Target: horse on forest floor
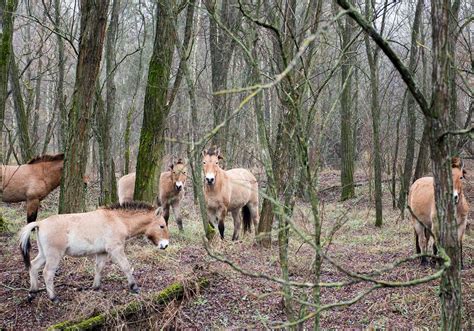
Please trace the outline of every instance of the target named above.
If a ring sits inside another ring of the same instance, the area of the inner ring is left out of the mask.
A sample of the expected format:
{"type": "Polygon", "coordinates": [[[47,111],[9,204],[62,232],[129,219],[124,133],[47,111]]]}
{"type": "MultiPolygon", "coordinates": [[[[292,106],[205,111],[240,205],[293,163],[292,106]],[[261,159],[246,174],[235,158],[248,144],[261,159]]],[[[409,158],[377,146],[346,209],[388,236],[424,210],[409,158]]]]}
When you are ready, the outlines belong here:
{"type": "MultiPolygon", "coordinates": [[[[427,254],[428,242],[432,236],[435,242],[434,234],[434,223],[433,221],[437,214],[435,200],[434,181],[434,177],[423,177],[416,180],[412,185],[409,192],[408,203],[412,212],[411,219],[415,232],[416,254],[427,254]]],[[[463,182],[466,172],[463,164],[459,158],[452,158],[452,165],[453,198],[456,206],[457,235],[460,247],[461,259],[461,266],[463,265],[462,254],[462,243],[467,223],[467,218],[469,211],[469,204],[463,191],[463,182]]],[[[437,247],[433,241],[433,254],[437,255],[437,247]]],[[[426,257],[421,257],[421,264],[425,265],[427,261],[426,257]]]]}
{"type": "MultiPolygon", "coordinates": [[[[179,230],[183,232],[183,227],[180,209],[180,203],[184,196],[184,192],[187,176],[187,168],[182,159],[178,159],[175,163],[170,164],[168,171],[161,173],[159,185],[159,193],[156,200],[157,205],[163,207],[163,216],[168,226],[168,222],[170,213],[170,209],[172,206],[173,213],[178,226],[179,230]]],[[[136,177],[136,173],[130,173],[120,178],[118,182],[118,191],[119,203],[125,203],[133,200],[134,190],[136,177]]]]}
{"type": "Polygon", "coordinates": [[[157,209],[146,203],[138,202],[121,204],[116,204],[89,212],[83,213],[55,215],[38,222],[29,223],[20,231],[20,246],[25,265],[29,271],[30,280],[29,301],[33,300],[38,290],[38,271],[44,265],[43,274],[49,298],[54,302],[58,301],[54,289],[54,276],[59,263],[64,255],[79,257],[95,255],[96,259],[94,280],[92,289],[100,289],[101,273],[109,257],[118,265],[127,277],[129,287],[131,291],[137,293],[139,289],[133,276],[131,267],[124,251],[126,239],[143,234],[155,245],[162,249],[166,249],[169,244],[169,234],[161,207],[157,209]],[[38,229],[37,237],[39,254],[30,262],[30,251],[29,238],[31,233],[34,228],[38,229]]]}
{"type": "Polygon", "coordinates": [[[224,221],[228,212],[231,212],[234,222],[234,230],[232,240],[238,240],[241,226],[240,210],[242,210],[243,224],[244,234],[251,229],[252,222],[256,231],[259,216],[258,211],[258,184],[256,178],[249,170],[241,168],[226,170],[221,169],[219,165],[219,160],[224,158],[220,155],[220,150],[215,148],[211,148],[203,151],[204,189],[204,195],[208,214],[211,225],[214,219],[217,221],[221,238],[224,239],[224,221]]]}
{"type": "Polygon", "coordinates": [[[31,160],[26,164],[18,165],[7,165],[1,166],[2,176],[2,184],[3,190],[2,201],[8,203],[13,203],[26,201],[27,211],[27,223],[36,221],[38,211],[40,203],[48,194],[59,186],[61,179],[64,162],[64,153],[53,155],[44,155],[36,157],[31,160]]]}

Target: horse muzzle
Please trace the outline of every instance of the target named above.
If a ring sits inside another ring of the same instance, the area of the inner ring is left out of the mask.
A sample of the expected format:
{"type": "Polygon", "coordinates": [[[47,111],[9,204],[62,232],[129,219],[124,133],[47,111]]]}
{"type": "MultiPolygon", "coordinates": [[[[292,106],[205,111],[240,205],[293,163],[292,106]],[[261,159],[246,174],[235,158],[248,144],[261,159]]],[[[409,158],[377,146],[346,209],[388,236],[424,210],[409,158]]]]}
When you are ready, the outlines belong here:
{"type": "Polygon", "coordinates": [[[180,182],[176,182],[175,187],[178,192],[179,192],[183,189],[184,185],[180,182]]]}
{"type": "Polygon", "coordinates": [[[160,240],[158,244],[159,248],[164,250],[165,249],[167,248],[169,244],[169,240],[163,239],[164,240],[160,240]]]}
{"type": "Polygon", "coordinates": [[[215,181],[215,177],[206,177],[205,180],[207,185],[214,185],[215,181]]]}
{"type": "Polygon", "coordinates": [[[457,191],[455,190],[453,194],[455,204],[457,205],[459,203],[460,197],[457,191]]]}

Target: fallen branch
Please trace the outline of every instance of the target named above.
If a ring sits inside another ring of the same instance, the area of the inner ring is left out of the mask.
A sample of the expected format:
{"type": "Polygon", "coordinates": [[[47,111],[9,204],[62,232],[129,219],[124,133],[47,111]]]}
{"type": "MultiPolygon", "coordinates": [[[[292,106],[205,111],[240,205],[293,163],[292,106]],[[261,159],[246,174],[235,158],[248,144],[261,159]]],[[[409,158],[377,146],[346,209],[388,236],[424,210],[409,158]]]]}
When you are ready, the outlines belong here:
{"type": "Polygon", "coordinates": [[[175,283],[167,287],[161,291],[141,300],[135,300],[127,304],[120,306],[108,311],[90,316],[82,320],[70,320],[58,323],[49,327],[48,330],[87,330],[96,329],[100,327],[105,327],[107,322],[111,320],[114,317],[118,317],[128,319],[139,314],[142,314],[145,309],[145,306],[156,305],[164,305],[174,300],[183,300],[186,294],[195,294],[198,290],[209,286],[210,280],[207,278],[202,277],[194,280],[188,281],[185,284],[181,283],[175,283]]]}

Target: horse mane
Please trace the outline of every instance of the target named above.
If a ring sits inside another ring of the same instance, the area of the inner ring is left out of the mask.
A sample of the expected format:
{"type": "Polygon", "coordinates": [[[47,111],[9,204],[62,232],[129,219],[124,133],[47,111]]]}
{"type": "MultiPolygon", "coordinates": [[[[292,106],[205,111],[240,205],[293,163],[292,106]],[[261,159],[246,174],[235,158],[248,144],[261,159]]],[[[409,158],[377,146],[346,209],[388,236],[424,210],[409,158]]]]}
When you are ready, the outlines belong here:
{"type": "Polygon", "coordinates": [[[463,165],[463,163],[461,159],[462,158],[457,157],[453,157],[452,160],[451,165],[452,163],[452,168],[457,168],[462,169],[463,165]]]}
{"type": "Polygon", "coordinates": [[[117,203],[112,204],[112,205],[105,206],[101,209],[109,210],[126,211],[152,211],[156,209],[150,204],[145,202],[139,201],[132,201],[130,202],[124,202],[123,204],[117,203]]]}
{"type": "Polygon", "coordinates": [[[46,154],[38,156],[37,156],[27,162],[27,164],[34,164],[44,162],[48,162],[64,160],[64,153],[60,153],[55,155],[46,154]]]}
{"type": "Polygon", "coordinates": [[[214,145],[212,148],[211,146],[208,150],[207,148],[206,154],[210,156],[215,155],[217,156],[218,155],[217,150],[217,149],[214,145]]]}

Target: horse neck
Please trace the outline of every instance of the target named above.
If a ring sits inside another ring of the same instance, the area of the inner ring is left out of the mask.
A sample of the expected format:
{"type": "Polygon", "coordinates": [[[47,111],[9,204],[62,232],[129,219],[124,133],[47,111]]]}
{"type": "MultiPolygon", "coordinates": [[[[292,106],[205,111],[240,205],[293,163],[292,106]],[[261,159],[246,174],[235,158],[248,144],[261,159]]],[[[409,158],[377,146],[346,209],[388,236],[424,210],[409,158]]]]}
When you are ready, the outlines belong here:
{"type": "Polygon", "coordinates": [[[228,177],[225,170],[224,170],[219,167],[217,170],[216,175],[216,181],[214,185],[213,186],[205,185],[205,186],[208,191],[216,192],[220,192],[225,184],[228,178],[228,177]]]}
{"type": "Polygon", "coordinates": [[[126,226],[129,232],[128,236],[133,237],[145,233],[147,227],[153,220],[153,216],[149,214],[153,212],[151,211],[147,213],[143,212],[133,213],[123,213],[121,220],[126,226]]]}
{"type": "Polygon", "coordinates": [[[52,189],[53,189],[59,186],[61,180],[63,164],[64,160],[59,160],[61,161],[56,161],[40,163],[43,168],[48,168],[47,174],[49,172],[49,176],[44,177],[44,180],[48,183],[51,188],[52,189]]]}

